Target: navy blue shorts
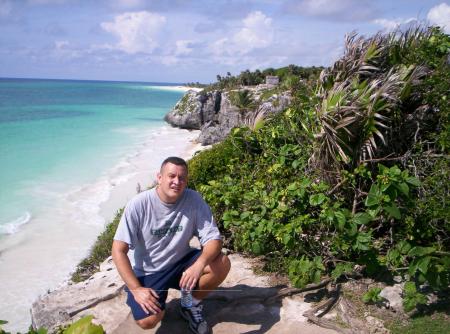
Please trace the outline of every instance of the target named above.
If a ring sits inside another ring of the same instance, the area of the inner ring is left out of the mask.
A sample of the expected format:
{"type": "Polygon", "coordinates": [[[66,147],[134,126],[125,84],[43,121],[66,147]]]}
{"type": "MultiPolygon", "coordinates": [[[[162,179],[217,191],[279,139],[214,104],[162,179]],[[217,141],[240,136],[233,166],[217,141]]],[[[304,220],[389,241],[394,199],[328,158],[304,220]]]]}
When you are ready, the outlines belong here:
{"type": "MultiPolygon", "coordinates": [[[[179,284],[182,274],[188,267],[194,263],[201,254],[201,250],[193,250],[171,267],[161,272],[140,277],[138,279],[142,286],[148,288],[155,290],[159,297],[158,301],[161,306],[161,310],[165,310],[166,301],[169,288],[180,289],[179,284]]],[[[151,315],[146,313],[139,304],[135,301],[134,297],[127,287],[124,288],[128,295],[126,304],[130,307],[135,320],[141,320],[151,315]]]]}

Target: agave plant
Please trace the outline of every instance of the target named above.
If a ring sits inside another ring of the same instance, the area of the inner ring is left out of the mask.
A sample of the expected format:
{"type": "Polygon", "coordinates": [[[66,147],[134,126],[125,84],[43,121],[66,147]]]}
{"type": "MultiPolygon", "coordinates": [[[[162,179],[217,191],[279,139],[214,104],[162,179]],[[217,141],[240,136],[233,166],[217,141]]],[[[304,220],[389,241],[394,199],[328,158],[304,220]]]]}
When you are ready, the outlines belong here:
{"type": "Polygon", "coordinates": [[[264,124],[268,117],[270,113],[270,109],[266,108],[257,108],[259,109],[255,112],[248,113],[244,120],[244,125],[253,130],[257,130],[261,128],[264,124]]]}
{"type": "Polygon", "coordinates": [[[346,39],[346,46],[344,56],[340,59],[329,69],[322,72],[319,81],[317,93],[321,99],[321,104],[317,105],[316,112],[321,127],[320,131],[316,136],[316,150],[311,160],[326,170],[340,170],[344,165],[355,167],[362,162],[375,158],[380,151],[381,147],[389,146],[395,124],[401,120],[402,114],[402,104],[410,97],[412,86],[417,85],[426,73],[425,68],[419,65],[412,65],[407,67],[401,64],[392,64],[391,49],[396,48],[396,54],[401,56],[401,49],[405,43],[410,45],[414,39],[426,37],[426,32],[420,34],[420,30],[408,31],[404,33],[397,32],[387,35],[378,34],[368,39],[351,34],[346,39]]]}

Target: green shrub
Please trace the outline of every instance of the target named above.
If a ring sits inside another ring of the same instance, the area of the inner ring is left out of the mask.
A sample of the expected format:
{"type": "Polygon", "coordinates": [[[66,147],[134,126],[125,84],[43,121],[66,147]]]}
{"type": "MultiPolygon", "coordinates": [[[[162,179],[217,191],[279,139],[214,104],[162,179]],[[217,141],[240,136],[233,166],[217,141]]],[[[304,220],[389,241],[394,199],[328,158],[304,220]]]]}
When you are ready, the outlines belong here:
{"type": "Polygon", "coordinates": [[[380,295],[382,289],[377,287],[376,287],[369,289],[363,296],[363,302],[367,304],[375,304],[379,303],[384,300],[383,299],[380,295]]]}
{"type": "Polygon", "coordinates": [[[229,245],[237,250],[264,257],[276,265],[269,266],[287,274],[294,285],[301,286],[318,280],[321,275],[330,275],[335,279],[350,274],[354,265],[364,268],[365,275],[383,279],[384,274],[409,276],[416,285],[426,283],[436,290],[447,290],[450,279],[450,234],[448,214],[448,133],[448,102],[449,87],[447,58],[449,37],[436,28],[423,28],[399,34],[375,37],[367,40],[359,39],[357,47],[349,45],[346,51],[358,49],[356,60],[350,52],[321,76],[321,93],[316,95],[313,88],[302,82],[295,88],[293,106],[277,115],[256,130],[234,129],[227,141],[195,156],[190,165],[194,187],[201,192],[211,207],[229,245]],[[377,64],[377,77],[390,73],[400,80],[395,91],[397,102],[384,106],[383,79],[371,81],[371,92],[382,95],[373,101],[374,109],[364,104],[369,83],[370,69],[364,66],[377,64]],[[344,117],[366,117],[358,114],[362,105],[366,111],[380,110],[391,118],[386,124],[372,123],[376,119],[386,122],[380,112],[358,121],[361,126],[350,127],[344,117]],[[343,147],[350,144],[344,153],[331,149],[332,142],[323,139],[327,130],[329,136],[343,147]],[[348,89],[338,94],[338,80],[346,80],[348,89]],[[412,79],[410,70],[420,67],[426,70],[412,79]],[[327,116],[340,116],[336,126],[327,116]],[[359,101],[355,104],[343,105],[344,101],[359,101]],[[396,74],[390,70],[395,67],[396,74]]]}
{"type": "Polygon", "coordinates": [[[75,282],[80,282],[90,277],[91,275],[99,270],[99,264],[109,257],[111,255],[111,251],[113,239],[118,225],[124,209],[120,209],[111,223],[107,224],[105,229],[98,237],[96,241],[90,251],[88,256],[79,263],[75,271],[72,275],[71,279],[75,282]]]}

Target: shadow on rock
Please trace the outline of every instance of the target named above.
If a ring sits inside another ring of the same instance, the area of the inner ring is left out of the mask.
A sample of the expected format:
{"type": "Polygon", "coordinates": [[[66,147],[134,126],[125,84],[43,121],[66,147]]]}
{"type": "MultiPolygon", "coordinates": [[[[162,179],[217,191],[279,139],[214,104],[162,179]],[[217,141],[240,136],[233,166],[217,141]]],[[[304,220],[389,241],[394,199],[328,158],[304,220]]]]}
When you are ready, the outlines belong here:
{"type": "MultiPolygon", "coordinates": [[[[251,325],[259,325],[260,329],[244,332],[248,334],[265,333],[275,324],[280,321],[280,310],[282,305],[281,300],[276,300],[268,304],[263,302],[268,298],[276,295],[282,287],[255,287],[242,284],[231,287],[225,288],[220,288],[209,295],[204,302],[204,316],[211,328],[220,323],[229,323],[251,325]]],[[[179,334],[188,332],[187,323],[180,315],[179,306],[179,299],[175,299],[166,304],[166,313],[156,333],[161,334],[179,334]]]]}

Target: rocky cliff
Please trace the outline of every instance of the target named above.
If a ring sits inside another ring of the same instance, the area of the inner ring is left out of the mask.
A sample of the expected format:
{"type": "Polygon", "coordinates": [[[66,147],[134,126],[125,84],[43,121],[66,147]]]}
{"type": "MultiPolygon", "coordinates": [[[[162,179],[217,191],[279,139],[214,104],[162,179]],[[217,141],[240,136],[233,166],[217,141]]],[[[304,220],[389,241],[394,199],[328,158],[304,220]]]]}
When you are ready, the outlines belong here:
{"type": "Polygon", "coordinates": [[[259,87],[244,87],[239,90],[201,92],[188,91],[169,113],[165,116],[165,120],[170,124],[176,127],[202,130],[198,140],[202,145],[209,145],[221,141],[228,135],[232,128],[244,125],[248,125],[258,114],[267,116],[271,114],[275,114],[280,112],[287,108],[291,102],[291,97],[289,91],[281,92],[277,89],[270,89],[258,86],[259,87]],[[238,106],[236,96],[244,90],[248,91],[251,101],[251,107],[246,107],[238,106]]]}

